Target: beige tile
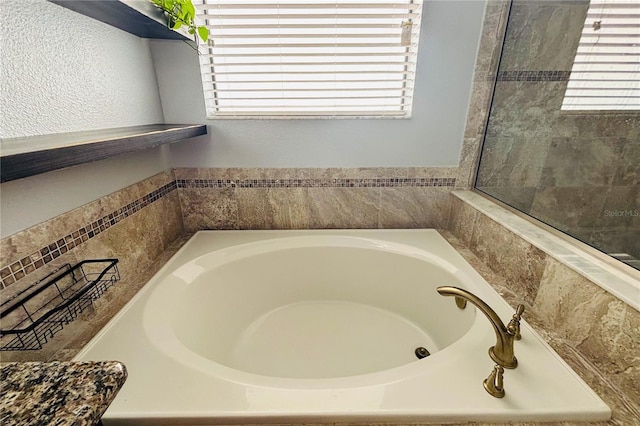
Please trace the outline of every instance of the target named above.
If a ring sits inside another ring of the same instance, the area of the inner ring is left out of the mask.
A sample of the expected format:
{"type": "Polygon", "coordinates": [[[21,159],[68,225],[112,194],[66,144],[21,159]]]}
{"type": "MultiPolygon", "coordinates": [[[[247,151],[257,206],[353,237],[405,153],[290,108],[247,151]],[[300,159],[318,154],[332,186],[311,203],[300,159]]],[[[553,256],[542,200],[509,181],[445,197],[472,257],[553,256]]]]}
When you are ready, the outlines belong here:
{"type": "Polygon", "coordinates": [[[210,170],[212,169],[206,168],[174,168],[173,173],[176,179],[184,180],[197,179],[201,180],[210,179],[210,170]]]}
{"type": "Polygon", "coordinates": [[[478,160],[480,148],[482,141],[482,137],[478,137],[474,138],[464,138],[459,163],[458,172],[456,176],[456,189],[469,189],[473,187],[478,160]]]}
{"type": "Polygon", "coordinates": [[[391,188],[380,188],[380,211],[379,228],[395,229],[400,228],[445,228],[447,224],[450,201],[450,189],[438,187],[393,187],[391,188]]]}
{"type": "Polygon", "coordinates": [[[482,137],[487,119],[494,85],[494,80],[475,80],[472,87],[471,98],[467,115],[464,138],[475,138],[482,137]]]}
{"type": "Polygon", "coordinates": [[[570,71],[571,69],[584,24],[589,3],[585,2],[575,2],[519,1],[513,3],[509,18],[509,26],[504,44],[501,62],[501,70],[559,70],[570,71]],[[550,30],[556,28],[560,30],[550,30]]]}
{"type": "Polygon", "coordinates": [[[238,208],[238,229],[307,229],[309,225],[309,205],[307,188],[237,188],[236,193],[238,208]]]}
{"type": "Polygon", "coordinates": [[[495,70],[499,56],[499,52],[504,36],[504,32],[508,16],[509,4],[509,0],[492,0],[487,3],[484,16],[480,44],[475,67],[476,71],[488,71],[495,70]]]}
{"type": "Polygon", "coordinates": [[[378,188],[309,188],[310,218],[310,228],[377,228],[380,192],[378,188]]]}
{"type": "Polygon", "coordinates": [[[548,257],[537,295],[533,306],[537,314],[548,328],[571,344],[577,345],[583,342],[591,333],[591,329],[602,313],[610,299],[608,294],[585,278],[563,265],[555,259],[548,257]]]}
{"type": "Polygon", "coordinates": [[[523,298],[524,304],[533,305],[544,269],[546,256],[544,252],[523,240],[486,216],[479,214],[470,245],[473,252],[492,268],[495,272],[504,277],[513,290],[523,298]]]}
{"type": "Polygon", "coordinates": [[[458,174],[458,167],[406,167],[406,173],[408,178],[456,178],[458,174]]]}
{"type": "Polygon", "coordinates": [[[448,223],[448,230],[466,246],[467,248],[471,242],[472,237],[478,214],[476,210],[458,198],[450,195],[452,200],[451,201],[450,217],[448,223]]]}
{"type": "Polygon", "coordinates": [[[238,206],[234,188],[181,188],[178,190],[182,211],[185,229],[188,233],[206,229],[238,229],[238,206]]]}
{"type": "Polygon", "coordinates": [[[140,196],[144,196],[170,183],[174,180],[173,174],[169,168],[163,172],[159,173],[148,178],[136,184],[139,189],[140,196]]]}

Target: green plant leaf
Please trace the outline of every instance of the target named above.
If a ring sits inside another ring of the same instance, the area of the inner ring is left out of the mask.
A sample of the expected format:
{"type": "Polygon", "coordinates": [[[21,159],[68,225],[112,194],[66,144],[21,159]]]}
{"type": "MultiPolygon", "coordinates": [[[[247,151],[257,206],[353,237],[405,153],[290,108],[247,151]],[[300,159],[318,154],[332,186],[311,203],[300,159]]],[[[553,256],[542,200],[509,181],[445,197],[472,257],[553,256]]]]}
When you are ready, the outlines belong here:
{"type": "Polygon", "coordinates": [[[194,5],[193,5],[191,0],[186,0],[184,4],[185,13],[188,13],[191,20],[195,17],[196,13],[196,11],[194,5]]]}
{"type": "Polygon", "coordinates": [[[209,31],[207,27],[203,26],[199,26],[198,28],[197,26],[198,34],[203,42],[208,42],[207,41],[209,37],[209,31]]]}

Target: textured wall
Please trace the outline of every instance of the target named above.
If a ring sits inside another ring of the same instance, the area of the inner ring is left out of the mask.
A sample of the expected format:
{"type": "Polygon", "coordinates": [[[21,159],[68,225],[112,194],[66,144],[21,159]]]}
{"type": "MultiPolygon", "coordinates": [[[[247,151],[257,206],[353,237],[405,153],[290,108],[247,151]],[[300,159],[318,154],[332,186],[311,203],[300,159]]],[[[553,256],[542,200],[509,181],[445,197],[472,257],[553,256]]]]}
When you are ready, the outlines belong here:
{"type": "Polygon", "coordinates": [[[5,138],[163,122],[163,118],[153,64],[147,41],[43,0],[3,0],[0,4],[0,25],[2,61],[0,65],[0,138],[5,138]]]}
{"type": "Polygon", "coordinates": [[[209,136],[172,146],[173,167],[307,167],[311,168],[334,167],[352,168],[357,167],[458,166],[476,54],[478,47],[485,1],[425,1],[414,96],[413,117],[409,119],[381,119],[211,120],[206,119],[197,59],[190,48],[182,43],[154,41],[152,45],[165,116],[168,122],[196,122],[209,124],[209,136]]]}
{"type": "MultiPolygon", "coordinates": [[[[0,4],[0,92],[0,137],[5,138],[164,122],[150,49],[147,41],[44,0],[2,0],[0,4]]],[[[170,168],[168,146],[152,150],[8,182],[1,184],[2,199],[0,213],[2,221],[1,236],[5,237],[170,168]]]]}

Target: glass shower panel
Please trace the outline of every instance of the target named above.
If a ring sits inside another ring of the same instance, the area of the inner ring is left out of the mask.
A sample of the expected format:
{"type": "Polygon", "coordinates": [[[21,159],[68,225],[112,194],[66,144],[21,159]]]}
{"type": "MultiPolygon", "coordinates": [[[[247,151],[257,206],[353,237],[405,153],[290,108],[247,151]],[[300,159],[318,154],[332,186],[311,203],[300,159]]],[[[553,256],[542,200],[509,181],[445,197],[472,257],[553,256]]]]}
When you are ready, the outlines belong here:
{"type": "Polygon", "coordinates": [[[514,0],[512,4],[475,186],[479,190],[640,270],[640,80],[640,4],[636,1],[554,1],[514,0]],[[615,93],[623,98],[617,102],[609,88],[623,88],[615,93]],[[575,102],[576,95],[584,98],[575,102]]]}

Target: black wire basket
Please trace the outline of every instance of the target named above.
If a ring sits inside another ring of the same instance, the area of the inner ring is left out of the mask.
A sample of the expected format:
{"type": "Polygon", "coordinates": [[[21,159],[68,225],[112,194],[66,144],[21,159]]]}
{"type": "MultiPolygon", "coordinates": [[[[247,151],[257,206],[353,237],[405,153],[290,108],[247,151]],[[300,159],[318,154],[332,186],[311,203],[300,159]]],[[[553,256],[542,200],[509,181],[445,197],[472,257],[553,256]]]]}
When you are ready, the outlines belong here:
{"type": "Polygon", "coordinates": [[[118,259],[97,259],[95,260],[85,260],[73,266],[66,264],[20,293],[5,301],[0,306],[0,351],[38,350],[59,331],[66,325],[73,321],[120,278],[117,266],[118,259]]]}

